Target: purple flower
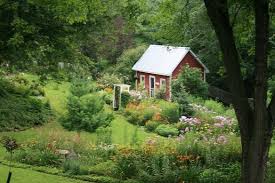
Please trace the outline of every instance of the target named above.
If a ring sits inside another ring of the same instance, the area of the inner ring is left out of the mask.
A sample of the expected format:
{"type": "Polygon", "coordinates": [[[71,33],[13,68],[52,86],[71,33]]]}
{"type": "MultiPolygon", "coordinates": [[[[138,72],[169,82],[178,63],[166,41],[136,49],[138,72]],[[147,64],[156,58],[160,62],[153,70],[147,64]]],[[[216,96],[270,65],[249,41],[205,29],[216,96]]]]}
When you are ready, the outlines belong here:
{"type": "Polygon", "coordinates": [[[215,123],[214,126],[220,128],[224,127],[224,124],[222,123],[215,123]]]}

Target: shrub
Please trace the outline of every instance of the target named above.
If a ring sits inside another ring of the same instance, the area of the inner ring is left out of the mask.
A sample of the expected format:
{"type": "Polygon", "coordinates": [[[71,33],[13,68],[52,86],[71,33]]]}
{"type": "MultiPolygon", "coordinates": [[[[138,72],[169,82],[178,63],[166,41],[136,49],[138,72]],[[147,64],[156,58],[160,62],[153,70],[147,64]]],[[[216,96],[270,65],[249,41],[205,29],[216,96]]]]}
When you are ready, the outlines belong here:
{"type": "Polygon", "coordinates": [[[99,88],[103,89],[108,88],[113,88],[114,84],[119,84],[123,83],[122,79],[117,76],[118,75],[112,74],[110,74],[106,73],[102,75],[98,80],[98,84],[99,88]]]}
{"type": "Polygon", "coordinates": [[[218,167],[212,168],[208,168],[204,169],[202,173],[199,176],[199,182],[202,183],[217,183],[222,182],[227,183],[238,182],[242,181],[240,179],[240,164],[226,164],[226,165],[218,167]]]}
{"type": "Polygon", "coordinates": [[[113,102],[113,94],[102,90],[98,92],[100,96],[106,104],[111,105],[113,102]]]}
{"type": "MultiPolygon", "coordinates": [[[[240,162],[241,160],[241,146],[239,140],[239,138],[226,136],[226,137],[221,136],[225,139],[226,140],[222,143],[218,144],[212,143],[207,146],[207,150],[205,153],[205,160],[208,165],[214,165],[214,164],[218,165],[224,163],[236,162],[240,162]]],[[[221,137],[220,135],[219,137],[217,137],[215,141],[217,142],[220,141],[221,137]]]]}
{"type": "Polygon", "coordinates": [[[117,64],[115,68],[114,73],[123,77],[125,83],[127,83],[132,84],[130,83],[134,81],[134,72],[132,72],[132,67],[135,63],[142,55],[146,49],[147,48],[143,45],[137,47],[128,49],[123,52],[121,56],[117,59],[117,64]]]}
{"type": "MultiPolygon", "coordinates": [[[[33,126],[42,124],[48,121],[51,113],[48,103],[45,103],[44,100],[33,97],[26,95],[25,88],[23,92],[17,92],[18,88],[12,83],[9,80],[1,78],[0,81],[0,131],[4,131],[25,129],[33,126]]],[[[29,89],[28,92],[29,94],[29,89]]]]}
{"type": "Polygon", "coordinates": [[[125,108],[126,106],[129,102],[131,97],[129,93],[127,92],[122,92],[121,95],[121,107],[125,108]]]}
{"type": "Polygon", "coordinates": [[[269,158],[268,166],[267,171],[267,183],[274,183],[275,181],[275,177],[274,173],[275,169],[275,155],[271,155],[269,158]]]}
{"type": "Polygon", "coordinates": [[[94,84],[87,80],[81,79],[75,79],[72,83],[71,88],[70,86],[70,91],[72,95],[79,97],[81,97],[82,96],[96,91],[96,88],[94,84]]]}
{"type": "Polygon", "coordinates": [[[172,83],[172,96],[171,98],[173,102],[177,102],[179,105],[180,115],[190,116],[191,115],[194,113],[192,108],[189,104],[190,102],[188,98],[188,94],[186,92],[184,87],[182,83],[172,83]]]}
{"type": "Polygon", "coordinates": [[[179,182],[181,174],[178,167],[175,162],[176,162],[176,158],[173,156],[162,154],[157,153],[147,154],[142,151],[130,149],[122,149],[115,158],[115,161],[117,169],[117,173],[121,179],[126,179],[133,178],[139,182],[150,183],[171,183],[175,182],[175,183],[179,182]]]}
{"type": "Polygon", "coordinates": [[[97,138],[97,144],[112,144],[112,129],[108,127],[100,127],[96,130],[97,138]]]}
{"type": "Polygon", "coordinates": [[[63,166],[64,172],[72,175],[87,175],[89,173],[87,169],[84,169],[81,165],[81,163],[77,160],[71,159],[67,159],[63,164],[63,166]]]}
{"type": "Polygon", "coordinates": [[[144,183],[172,183],[176,183],[180,182],[181,177],[179,168],[175,165],[175,161],[174,157],[171,157],[164,154],[158,155],[160,154],[155,154],[157,155],[152,155],[148,157],[144,163],[145,165],[139,171],[137,179],[144,183]]]}
{"type": "Polygon", "coordinates": [[[160,101],[161,115],[164,119],[171,123],[175,123],[179,121],[180,116],[179,111],[179,105],[176,103],[167,102],[163,101],[160,101]]]}
{"type": "Polygon", "coordinates": [[[34,96],[44,96],[44,90],[40,82],[36,80],[29,81],[24,77],[20,75],[16,75],[7,78],[12,84],[14,86],[8,89],[12,89],[8,92],[10,93],[17,94],[25,96],[31,95],[34,96]]]}
{"type": "Polygon", "coordinates": [[[89,94],[83,96],[79,98],[74,96],[70,96],[68,100],[67,106],[68,110],[68,115],[64,117],[62,121],[62,125],[69,130],[75,130],[79,132],[83,130],[90,132],[94,132],[97,128],[101,126],[105,127],[108,126],[113,119],[113,115],[105,110],[104,107],[104,103],[102,99],[95,94],[89,94]]]}
{"type": "Polygon", "coordinates": [[[226,112],[226,109],[223,105],[223,104],[213,100],[206,100],[204,104],[204,106],[210,110],[222,115],[223,114],[226,112]]]}
{"type": "Polygon", "coordinates": [[[30,86],[30,95],[35,96],[44,96],[45,94],[45,92],[42,86],[38,81],[34,80],[33,80],[30,86]]]}
{"type": "Polygon", "coordinates": [[[166,100],[164,99],[168,98],[166,96],[166,88],[165,87],[167,86],[163,87],[162,87],[158,90],[157,91],[155,95],[155,98],[160,99],[166,100]]]}
{"type": "Polygon", "coordinates": [[[50,149],[44,148],[39,148],[36,146],[32,146],[34,147],[30,147],[20,148],[15,152],[13,157],[14,159],[15,160],[21,163],[23,163],[38,166],[58,166],[61,164],[60,157],[52,151],[50,149]]]}
{"type": "Polygon", "coordinates": [[[143,116],[145,121],[153,120],[152,119],[153,117],[156,112],[156,110],[154,109],[147,108],[147,109],[143,111],[143,116]]]}
{"type": "Polygon", "coordinates": [[[116,170],[117,168],[116,173],[119,178],[124,179],[131,178],[135,177],[138,173],[139,167],[140,155],[136,152],[135,152],[131,149],[123,149],[115,156],[116,170]]]}
{"type": "Polygon", "coordinates": [[[196,164],[191,164],[188,166],[184,166],[182,169],[182,170],[181,174],[183,178],[182,177],[183,182],[192,183],[199,183],[199,176],[202,171],[202,167],[196,164]]]}
{"type": "Polygon", "coordinates": [[[203,157],[205,150],[206,152],[205,147],[202,143],[199,143],[199,135],[194,133],[189,133],[184,135],[184,140],[183,140],[178,143],[177,142],[176,149],[177,153],[181,155],[185,155],[187,156],[191,155],[195,157],[203,157]]]}
{"type": "Polygon", "coordinates": [[[225,114],[224,115],[231,118],[236,118],[236,115],[234,110],[233,107],[229,107],[225,112],[225,114]]]}
{"type": "Polygon", "coordinates": [[[222,176],[222,172],[219,172],[218,170],[211,168],[210,169],[206,169],[201,173],[199,178],[199,182],[204,183],[215,183],[224,182],[222,176]]]}
{"type": "Polygon", "coordinates": [[[184,89],[190,94],[199,97],[203,97],[203,98],[207,97],[208,93],[208,84],[202,80],[202,74],[200,70],[196,68],[190,68],[189,66],[185,66],[187,67],[184,67],[184,70],[174,82],[172,85],[174,86],[173,89],[176,88],[177,88],[181,91],[183,89],[184,89]]]}
{"type": "MultiPolygon", "coordinates": [[[[91,148],[93,149],[88,151],[89,155],[87,159],[87,161],[90,161],[91,157],[91,156],[98,159],[100,163],[101,162],[104,162],[110,160],[117,152],[116,146],[112,144],[108,144],[100,143],[102,144],[98,144],[95,148],[91,148]]],[[[92,163],[98,164],[93,161],[92,163]]]]}
{"type": "Polygon", "coordinates": [[[160,125],[156,128],[155,132],[160,135],[166,137],[173,136],[177,136],[179,132],[178,129],[169,125],[162,124],[160,125]]]}
{"type": "Polygon", "coordinates": [[[191,155],[196,157],[200,157],[199,161],[202,161],[204,165],[209,166],[217,166],[223,164],[232,163],[239,163],[241,160],[241,151],[240,138],[233,136],[227,136],[209,137],[196,133],[188,133],[184,135],[183,140],[176,144],[176,150],[178,154],[185,155],[191,155]]]}
{"type": "Polygon", "coordinates": [[[155,131],[155,130],[161,123],[157,121],[147,121],[145,125],[145,127],[148,131],[152,132],[155,131]]]}
{"type": "Polygon", "coordinates": [[[133,124],[137,125],[141,125],[141,126],[145,125],[146,120],[145,120],[143,115],[141,111],[137,111],[134,109],[126,109],[125,111],[125,115],[128,121],[133,124]]]}

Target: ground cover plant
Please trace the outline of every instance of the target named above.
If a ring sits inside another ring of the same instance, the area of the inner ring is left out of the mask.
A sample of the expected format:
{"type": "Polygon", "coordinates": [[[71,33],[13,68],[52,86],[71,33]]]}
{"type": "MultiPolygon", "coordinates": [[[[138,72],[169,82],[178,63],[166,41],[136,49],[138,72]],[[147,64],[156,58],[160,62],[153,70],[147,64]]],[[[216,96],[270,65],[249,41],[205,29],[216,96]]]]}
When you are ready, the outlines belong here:
{"type": "Polygon", "coordinates": [[[44,96],[44,90],[41,84],[37,80],[30,81],[26,79],[20,75],[16,75],[5,77],[2,75],[0,79],[0,101],[1,99],[0,108],[0,131],[20,130],[40,125],[49,121],[50,119],[51,112],[49,104],[47,100],[44,96]]]}

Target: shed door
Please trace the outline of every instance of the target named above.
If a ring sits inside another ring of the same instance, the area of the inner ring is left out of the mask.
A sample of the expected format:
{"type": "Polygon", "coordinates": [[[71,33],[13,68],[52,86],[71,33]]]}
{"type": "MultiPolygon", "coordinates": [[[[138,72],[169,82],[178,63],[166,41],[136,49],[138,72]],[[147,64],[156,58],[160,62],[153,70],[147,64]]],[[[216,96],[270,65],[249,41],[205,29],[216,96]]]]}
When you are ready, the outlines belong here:
{"type": "Polygon", "coordinates": [[[155,95],[155,77],[153,76],[148,77],[150,78],[150,97],[154,97],[155,95]]]}

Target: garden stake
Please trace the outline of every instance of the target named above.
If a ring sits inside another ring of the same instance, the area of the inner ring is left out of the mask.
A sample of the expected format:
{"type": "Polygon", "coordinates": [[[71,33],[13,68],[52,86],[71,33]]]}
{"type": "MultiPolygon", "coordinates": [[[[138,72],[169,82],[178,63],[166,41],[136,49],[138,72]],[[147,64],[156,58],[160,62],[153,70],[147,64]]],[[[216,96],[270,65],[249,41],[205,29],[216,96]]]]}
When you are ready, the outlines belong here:
{"type": "Polygon", "coordinates": [[[10,183],[11,177],[12,176],[11,167],[12,153],[14,152],[10,151],[10,155],[9,168],[9,172],[7,180],[7,183],[10,183]]]}
{"type": "Polygon", "coordinates": [[[9,171],[7,182],[8,183],[10,183],[11,178],[12,174],[12,173],[13,172],[9,171]]]}
{"type": "Polygon", "coordinates": [[[12,174],[11,169],[11,164],[13,151],[17,148],[18,148],[18,143],[17,145],[16,140],[9,137],[4,137],[3,140],[3,145],[10,154],[9,167],[9,172],[7,180],[7,183],[10,183],[11,178],[12,174]]]}

